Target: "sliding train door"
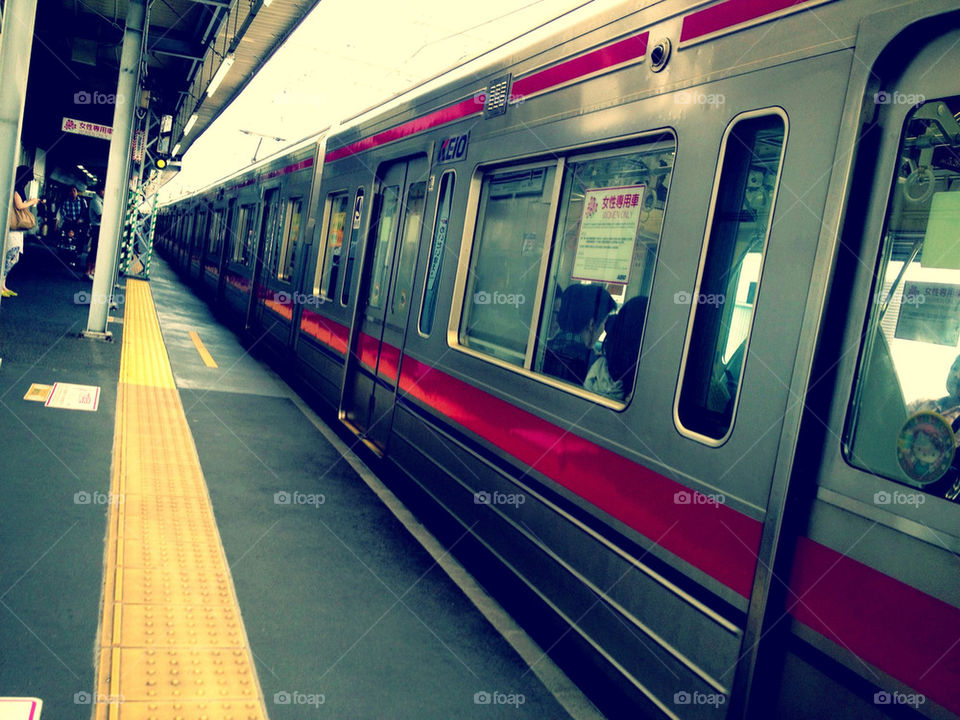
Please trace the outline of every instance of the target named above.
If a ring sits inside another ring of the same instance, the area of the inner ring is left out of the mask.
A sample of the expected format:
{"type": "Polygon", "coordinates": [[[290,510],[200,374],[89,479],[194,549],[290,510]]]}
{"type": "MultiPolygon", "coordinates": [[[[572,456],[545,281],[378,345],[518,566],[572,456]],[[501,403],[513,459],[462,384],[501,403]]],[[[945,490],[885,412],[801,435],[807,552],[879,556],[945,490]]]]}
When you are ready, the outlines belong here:
{"type": "Polygon", "coordinates": [[[383,165],[378,172],[378,188],[367,246],[362,268],[355,318],[346,365],[340,412],[341,420],[371,448],[381,454],[385,449],[391,426],[405,330],[412,298],[412,283],[417,260],[427,187],[428,162],[425,155],[383,165]]]}
{"type": "Polygon", "coordinates": [[[265,190],[264,202],[258,239],[255,254],[255,261],[245,325],[249,329],[262,330],[262,303],[268,291],[265,281],[265,274],[273,256],[281,211],[280,200],[280,186],[265,190]]]}

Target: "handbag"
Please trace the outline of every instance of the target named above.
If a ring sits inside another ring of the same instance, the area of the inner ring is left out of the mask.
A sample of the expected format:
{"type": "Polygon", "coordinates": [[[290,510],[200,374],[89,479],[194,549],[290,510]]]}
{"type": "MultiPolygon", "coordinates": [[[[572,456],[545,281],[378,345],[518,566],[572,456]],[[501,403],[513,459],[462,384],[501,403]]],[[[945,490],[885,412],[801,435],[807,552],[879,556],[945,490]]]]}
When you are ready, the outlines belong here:
{"type": "Polygon", "coordinates": [[[21,231],[33,229],[37,225],[34,217],[28,208],[18,209],[15,205],[11,205],[11,212],[9,224],[10,231],[21,231]]]}

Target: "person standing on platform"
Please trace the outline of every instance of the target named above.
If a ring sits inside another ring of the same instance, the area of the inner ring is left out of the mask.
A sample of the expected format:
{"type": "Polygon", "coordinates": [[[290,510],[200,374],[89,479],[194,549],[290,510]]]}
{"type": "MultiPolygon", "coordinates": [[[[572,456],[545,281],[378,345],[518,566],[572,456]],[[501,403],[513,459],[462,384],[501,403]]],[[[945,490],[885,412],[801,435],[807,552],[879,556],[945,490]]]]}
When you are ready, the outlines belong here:
{"type": "Polygon", "coordinates": [[[94,278],[96,259],[103,206],[104,189],[102,185],[97,185],[95,189],[95,193],[90,201],[88,211],[89,211],[90,233],[89,250],[87,256],[87,268],[86,275],[88,279],[93,280],[94,278]]]}
{"type": "MultiPolygon", "coordinates": [[[[7,287],[6,282],[8,276],[13,267],[18,261],[23,251],[23,238],[24,234],[23,230],[14,231],[8,231],[6,255],[3,259],[2,278],[0,285],[0,296],[5,297],[13,297],[18,294],[7,287]]],[[[39,199],[24,200],[27,194],[26,185],[34,180],[31,166],[19,166],[16,172],[15,185],[11,210],[23,210],[34,206],[41,202],[39,199]]]]}

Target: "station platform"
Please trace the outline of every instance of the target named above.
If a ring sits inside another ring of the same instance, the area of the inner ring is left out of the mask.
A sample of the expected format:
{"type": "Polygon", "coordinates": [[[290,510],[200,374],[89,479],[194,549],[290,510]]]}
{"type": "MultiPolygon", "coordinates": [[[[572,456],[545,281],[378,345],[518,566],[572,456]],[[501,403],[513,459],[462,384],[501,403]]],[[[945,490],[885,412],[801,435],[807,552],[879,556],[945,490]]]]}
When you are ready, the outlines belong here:
{"type": "Polygon", "coordinates": [[[0,304],[0,597],[0,696],[40,698],[43,718],[188,718],[600,718],[595,708],[408,512],[340,435],[236,340],[157,258],[149,282],[121,279],[111,342],[77,338],[86,325],[89,281],[79,278],[43,247],[30,243],[8,282],[19,295],[0,304]]]}

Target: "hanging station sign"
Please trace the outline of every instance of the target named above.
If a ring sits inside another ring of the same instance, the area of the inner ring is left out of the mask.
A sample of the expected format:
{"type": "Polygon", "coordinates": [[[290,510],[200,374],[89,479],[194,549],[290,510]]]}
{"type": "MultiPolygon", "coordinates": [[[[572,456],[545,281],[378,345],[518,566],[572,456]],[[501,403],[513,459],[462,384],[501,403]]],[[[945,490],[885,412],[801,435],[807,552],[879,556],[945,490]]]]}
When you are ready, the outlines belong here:
{"type": "Polygon", "coordinates": [[[110,126],[64,117],[62,121],[61,131],[65,132],[103,139],[110,140],[112,136],[112,127],[110,126]]]}

